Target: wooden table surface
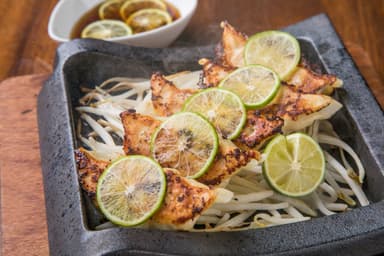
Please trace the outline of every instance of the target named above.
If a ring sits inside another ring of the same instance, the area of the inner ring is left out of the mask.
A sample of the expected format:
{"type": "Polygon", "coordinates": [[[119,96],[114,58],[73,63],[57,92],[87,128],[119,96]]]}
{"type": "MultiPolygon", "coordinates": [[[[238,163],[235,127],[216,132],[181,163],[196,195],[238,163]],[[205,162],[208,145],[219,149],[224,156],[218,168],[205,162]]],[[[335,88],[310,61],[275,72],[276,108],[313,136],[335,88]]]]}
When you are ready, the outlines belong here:
{"type": "MultiPolygon", "coordinates": [[[[47,34],[47,25],[50,13],[57,0],[30,0],[14,1],[0,0],[0,24],[4,24],[0,28],[0,105],[0,255],[49,255],[43,188],[40,166],[40,161],[36,117],[36,98],[43,82],[52,70],[57,43],[51,40],[47,34]]],[[[277,29],[302,20],[318,13],[324,12],[328,14],[340,36],[350,52],[382,107],[384,106],[384,1],[380,0],[243,0],[236,1],[221,0],[201,0],[195,15],[187,28],[175,44],[180,45],[206,44],[218,41],[218,25],[221,20],[227,20],[241,31],[248,34],[267,29],[277,29]]]]}

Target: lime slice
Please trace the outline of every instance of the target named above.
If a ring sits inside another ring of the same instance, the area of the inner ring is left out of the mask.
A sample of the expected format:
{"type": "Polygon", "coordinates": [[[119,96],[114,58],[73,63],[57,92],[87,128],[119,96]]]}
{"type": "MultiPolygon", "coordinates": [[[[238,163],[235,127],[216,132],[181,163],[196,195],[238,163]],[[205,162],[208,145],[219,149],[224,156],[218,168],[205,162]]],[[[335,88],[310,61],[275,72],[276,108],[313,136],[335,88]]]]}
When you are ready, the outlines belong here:
{"type": "Polygon", "coordinates": [[[160,164],[163,167],[173,168],[178,170],[182,176],[194,178],[200,177],[210,166],[214,160],[218,149],[218,137],[214,127],[206,120],[198,114],[190,112],[182,112],[173,115],[164,121],[157,130],[152,137],[151,144],[151,151],[154,157],[160,164]]]}
{"type": "Polygon", "coordinates": [[[106,20],[99,20],[91,23],[87,26],[84,29],[81,34],[82,39],[83,38],[109,39],[117,37],[121,37],[129,35],[133,34],[132,33],[132,31],[130,27],[122,21],[112,20],[104,19],[106,20]]]}
{"type": "Polygon", "coordinates": [[[154,161],[147,157],[134,155],[121,158],[112,163],[104,172],[99,179],[98,182],[96,195],[98,204],[103,214],[113,223],[123,226],[134,226],[142,223],[152,216],[160,207],[165,195],[166,187],[166,181],[164,173],[161,167],[154,161]]]}
{"type": "Polygon", "coordinates": [[[247,65],[249,66],[242,67],[231,73],[225,78],[222,81],[219,85],[219,87],[232,91],[240,97],[244,103],[246,107],[251,109],[260,108],[266,105],[271,102],[277,93],[280,86],[280,81],[278,76],[276,73],[269,69],[260,65],[247,65]]]}
{"type": "Polygon", "coordinates": [[[172,19],[168,12],[162,10],[156,9],[143,9],[132,14],[126,21],[127,24],[133,29],[134,33],[144,32],[147,31],[155,29],[168,24],[172,22],[172,19]]]}
{"type": "Polygon", "coordinates": [[[120,8],[123,2],[122,0],[107,0],[99,7],[98,12],[100,19],[113,19],[117,20],[121,19],[120,14],[120,8]]]}
{"type": "Polygon", "coordinates": [[[300,133],[294,133],[286,137],[282,135],[277,135],[267,146],[264,152],[266,154],[266,158],[263,164],[263,170],[264,176],[272,188],[284,195],[294,197],[298,197],[307,195],[314,191],[320,184],[323,180],[325,172],[325,163],[322,149],[320,147],[317,142],[307,135],[300,133]]]}
{"type": "Polygon", "coordinates": [[[132,14],[140,10],[145,9],[158,9],[166,11],[167,7],[165,3],[163,1],[159,0],[126,0],[120,9],[120,14],[123,19],[123,20],[127,20],[132,14]]]}
{"type": "Polygon", "coordinates": [[[279,31],[266,31],[254,35],[248,39],[244,52],[246,64],[257,64],[265,66],[275,71],[279,75],[280,79],[284,80],[288,78],[290,74],[294,71],[298,64],[300,59],[300,47],[296,38],[287,33],[279,31]]]}
{"type": "Polygon", "coordinates": [[[184,106],[184,111],[196,112],[200,114],[213,124],[217,131],[223,138],[232,139],[236,138],[240,133],[246,121],[246,110],[240,98],[235,94],[227,90],[216,88],[211,88],[202,91],[194,95],[188,99],[184,106]]]}

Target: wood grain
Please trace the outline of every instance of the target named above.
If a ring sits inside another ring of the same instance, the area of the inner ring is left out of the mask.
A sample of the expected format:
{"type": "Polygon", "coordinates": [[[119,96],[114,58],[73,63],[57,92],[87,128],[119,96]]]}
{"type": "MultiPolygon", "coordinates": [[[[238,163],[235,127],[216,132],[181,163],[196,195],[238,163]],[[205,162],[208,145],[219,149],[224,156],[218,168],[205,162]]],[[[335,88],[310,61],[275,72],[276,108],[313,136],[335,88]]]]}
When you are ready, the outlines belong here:
{"type": "Polygon", "coordinates": [[[348,50],[355,62],[359,70],[365,79],[376,99],[383,110],[384,110],[384,87],[378,74],[374,67],[374,65],[367,52],[360,46],[350,42],[346,42],[346,46],[348,50]]]}
{"type": "Polygon", "coordinates": [[[30,0],[14,1],[0,0],[0,24],[4,24],[0,26],[0,81],[7,77],[25,74],[29,74],[47,72],[51,71],[57,43],[51,40],[47,33],[47,26],[50,13],[57,1],[53,0],[30,0]]]}
{"type": "Polygon", "coordinates": [[[364,55],[372,61],[372,67],[377,73],[381,82],[384,82],[384,32],[384,1],[380,0],[339,0],[335,1],[331,0],[323,0],[322,2],[324,7],[340,36],[346,44],[360,47],[365,53],[364,55]]]}
{"type": "Polygon", "coordinates": [[[36,107],[37,95],[47,75],[33,75],[16,78],[8,79],[0,83],[0,191],[1,199],[0,204],[1,208],[0,215],[1,232],[0,249],[0,255],[48,255],[48,242],[45,207],[40,160],[36,113],[36,107]]]}

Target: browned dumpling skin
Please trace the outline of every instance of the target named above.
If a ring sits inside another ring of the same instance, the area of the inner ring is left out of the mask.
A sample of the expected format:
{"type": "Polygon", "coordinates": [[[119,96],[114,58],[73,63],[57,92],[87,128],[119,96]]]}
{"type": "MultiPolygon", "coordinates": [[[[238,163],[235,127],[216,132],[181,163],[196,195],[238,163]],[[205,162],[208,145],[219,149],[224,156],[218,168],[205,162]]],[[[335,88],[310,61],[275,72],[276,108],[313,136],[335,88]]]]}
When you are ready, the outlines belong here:
{"type": "Polygon", "coordinates": [[[194,180],[182,177],[178,171],[174,169],[165,168],[164,171],[166,175],[167,187],[166,195],[162,206],[150,220],[150,225],[165,229],[170,229],[187,230],[192,228],[200,215],[214,203],[217,195],[216,191],[194,180]]]}
{"type": "Polygon", "coordinates": [[[235,68],[222,65],[222,64],[217,63],[205,58],[199,60],[199,64],[203,66],[203,79],[202,88],[204,88],[217,87],[222,80],[230,73],[234,70],[235,70],[235,68]]]}
{"type": "Polygon", "coordinates": [[[279,95],[275,98],[273,102],[268,105],[263,111],[268,114],[277,116],[285,120],[287,119],[296,120],[303,114],[308,115],[317,112],[326,107],[332,102],[332,98],[328,96],[324,95],[314,94],[306,94],[298,92],[288,86],[283,85],[280,89],[279,95]]]}
{"type": "Polygon", "coordinates": [[[266,140],[277,134],[282,133],[282,128],[284,124],[284,120],[277,116],[266,113],[261,110],[248,110],[247,113],[247,120],[245,125],[239,137],[235,140],[235,144],[242,148],[258,148],[263,145],[266,140]]]}
{"type": "Polygon", "coordinates": [[[222,55],[222,61],[225,66],[234,67],[239,67],[244,66],[244,55],[243,57],[244,50],[248,37],[244,34],[238,31],[226,21],[222,21],[220,25],[223,30],[222,38],[221,43],[223,50],[222,55]]]}
{"type": "Polygon", "coordinates": [[[306,67],[298,67],[296,70],[286,82],[288,85],[292,85],[294,89],[295,89],[299,92],[309,94],[316,94],[323,93],[330,94],[334,88],[340,87],[342,85],[342,81],[337,78],[336,76],[327,74],[318,74],[312,71],[306,67]]]}
{"type": "Polygon", "coordinates": [[[125,111],[120,114],[124,129],[124,134],[123,149],[126,155],[138,154],[141,155],[150,156],[150,142],[151,136],[159,125],[161,124],[161,121],[153,118],[153,117],[136,113],[133,111],[125,111]]]}
{"type": "Polygon", "coordinates": [[[219,186],[223,184],[227,181],[241,169],[239,168],[246,165],[253,159],[259,160],[261,154],[255,150],[245,149],[241,149],[232,142],[228,140],[220,139],[219,146],[219,151],[214,162],[207,172],[197,179],[200,182],[209,186],[214,187],[219,186]]]}
{"type": "Polygon", "coordinates": [[[301,121],[301,118],[316,113],[329,106],[333,101],[331,97],[319,94],[307,94],[299,92],[290,86],[282,85],[278,96],[266,107],[260,110],[249,110],[247,113],[247,121],[239,137],[234,142],[241,148],[253,148],[257,149],[264,144],[263,143],[276,134],[283,132],[284,127],[288,122],[291,126],[295,121],[298,125],[301,121]]]}
{"type": "Polygon", "coordinates": [[[153,107],[156,113],[160,116],[169,116],[182,110],[183,105],[186,99],[196,92],[196,90],[186,89],[181,89],[176,87],[172,82],[167,80],[164,76],[159,73],[154,73],[151,78],[150,84],[151,84],[152,101],[153,107]]]}
{"type": "Polygon", "coordinates": [[[83,148],[78,148],[80,149],[75,150],[75,159],[77,167],[78,175],[81,186],[84,191],[89,195],[91,199],[95,200],[96,191],[98,179],[110,162],[96,159],[91,153],[83,148]]]}

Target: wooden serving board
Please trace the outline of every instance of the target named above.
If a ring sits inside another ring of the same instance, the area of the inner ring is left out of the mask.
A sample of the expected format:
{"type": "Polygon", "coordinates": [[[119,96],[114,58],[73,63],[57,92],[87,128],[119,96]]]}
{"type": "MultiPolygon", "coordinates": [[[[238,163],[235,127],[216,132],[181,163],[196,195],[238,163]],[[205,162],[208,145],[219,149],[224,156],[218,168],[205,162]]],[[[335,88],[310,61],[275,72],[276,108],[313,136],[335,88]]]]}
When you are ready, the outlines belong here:
{"type": "Polygon", "coordinates": [[[40,162],[36,106],[38,94],[44,81],[49,75],[46,74],[10,78],[0,83],[0,194],[1,198],[0,205],[1,226],[0,255],[49,255],[45,207],[42,177],[40,162]]]}
{"type": "MultiPolygon", "coordinates": [[[[42,177],[40,162],[40,157],[36,111],[37,95],[49,74],[39,74],[10,78],[0,83],[0,213],[1,236],[0,241],[0,255],[49,255],[45,207],[42,177]]],[[[360,70],[370,86],[382,108],[384,107],[384,88],[368,56],[361,47],[349,43],[345,44],[357,63],[360,70]]]]}

